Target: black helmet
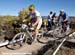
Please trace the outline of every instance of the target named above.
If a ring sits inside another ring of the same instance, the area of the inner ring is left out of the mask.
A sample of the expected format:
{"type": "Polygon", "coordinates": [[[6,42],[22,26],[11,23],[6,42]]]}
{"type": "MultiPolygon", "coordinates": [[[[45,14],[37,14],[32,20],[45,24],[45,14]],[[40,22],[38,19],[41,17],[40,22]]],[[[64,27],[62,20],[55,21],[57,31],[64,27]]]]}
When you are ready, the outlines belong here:
{"type": "Polygon", "coordinates": [[[50,15],[51,14],[54,12],[50,11],[50,15]]]}

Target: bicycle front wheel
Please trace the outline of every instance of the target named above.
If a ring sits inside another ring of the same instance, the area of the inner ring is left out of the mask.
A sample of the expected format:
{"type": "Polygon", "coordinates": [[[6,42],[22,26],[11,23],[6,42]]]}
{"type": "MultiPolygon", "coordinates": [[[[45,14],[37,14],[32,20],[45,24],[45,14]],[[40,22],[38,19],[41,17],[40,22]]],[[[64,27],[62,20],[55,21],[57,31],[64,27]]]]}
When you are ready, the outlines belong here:
{"type": "Polygon", "coordinates": [[[22,47],[24,41],[25,43],[26,41],[26,37],[25,33],[21,32],[21,33],[16,34],[13,38],[8,46],[7,45],[8,48],[13,50],[18,49],[21,47],[22,47]]]}
{"type": "Polygon", "coordinates": [[[50,37],[48,36],[43,35],[45,34],[41,34],[37,36],[38,38],[37,37],[38,42],[45,44],[49,42],[50,41],[50,37]]]}

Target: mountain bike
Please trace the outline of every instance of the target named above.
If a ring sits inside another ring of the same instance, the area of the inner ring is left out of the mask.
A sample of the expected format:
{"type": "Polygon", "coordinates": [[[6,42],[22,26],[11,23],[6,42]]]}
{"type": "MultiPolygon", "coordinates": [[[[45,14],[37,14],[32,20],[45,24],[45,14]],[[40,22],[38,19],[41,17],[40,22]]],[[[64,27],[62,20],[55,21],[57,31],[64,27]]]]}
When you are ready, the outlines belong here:
{"type": "Polygon", "coordinates": [[[63,30],[68,27],[64,24],[63,29],[61,23],[59,21],[57,27],[55,24],[55,28],[51,27],[54,29],[47,31],[49,30],[45,31],[41,30],[41,31],[43,34],[42,33],[43,36],[38,37],[38,41],[42,43],[46,43],[51,40],[56,40],[57,39],[64,38],[64,37],[66,34],[67,29],[63,34],[62,30],[63,30]]]}
{"type": "Polygon", "coordinates": [[[29,27],[25,24],[21,24],[21,27],[22,31],[21,29],[22,32],[16,34],[13,38],[10,43],[10,45],[7,45],[7,48],[15,50],[16,49],[18,49],[23,46],[23,43],[26,43],[31,44],[33,42],[32,33],[34,30],[34,29],[29,27]]]}

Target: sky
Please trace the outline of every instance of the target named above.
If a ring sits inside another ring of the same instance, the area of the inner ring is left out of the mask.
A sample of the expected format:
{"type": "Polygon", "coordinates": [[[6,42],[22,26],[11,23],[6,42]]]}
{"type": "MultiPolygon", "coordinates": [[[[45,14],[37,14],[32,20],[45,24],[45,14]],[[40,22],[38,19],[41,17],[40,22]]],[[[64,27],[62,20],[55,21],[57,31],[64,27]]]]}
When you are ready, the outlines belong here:
{"type": "Polygon", "coordinates": [[[67,14],[69,16],[75,16],[75,0],[0,0],[0,15],[7,15],[18,16],[19,11],[23,8],[27,8],[30,4],[34,4],[36,8],[36,10],[38,10],[40,12],[41,16],[47,16],[48,15],[50,11],[56,12],[57,15],[59,15],[59,11],[63,9],[64,9],[64,10],[67,14]]]}

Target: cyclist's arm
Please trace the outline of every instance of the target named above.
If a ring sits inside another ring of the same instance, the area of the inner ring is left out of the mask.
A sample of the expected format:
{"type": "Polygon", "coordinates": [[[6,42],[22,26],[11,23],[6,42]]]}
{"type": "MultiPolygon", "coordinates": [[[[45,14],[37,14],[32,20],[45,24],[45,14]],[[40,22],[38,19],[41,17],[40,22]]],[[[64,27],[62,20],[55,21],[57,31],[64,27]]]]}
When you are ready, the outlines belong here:
{"type": "Polygon", "coordinates": [[[67,17],[64,21],[68,21],[67,17]]]}
{"type": "Polygon", "coordinates": [[[69,18],[66,14],[66,19],[63,21],[68,21],[69,19],[69,18]]]}
{"type": "Polygon", "coordinates": [[[33,24],[32,25],[32,26],[36,26],[38,24],[39,20],[40,17],[37,17],[37,19],[35,23],[33,24]]]}
{"type": "Polygon", "coordinates": [[[66,16],[66,20],[69,20],[69,18],[70,17],[66,16]]]}
{"type": "Polygon", "coordinates": [[[27,22],[31,20],[29,19],[33,18],[29,15],[28,14],[26,18],[25,16],[25,20],[24,18],[23,22],[27,22]]]}

